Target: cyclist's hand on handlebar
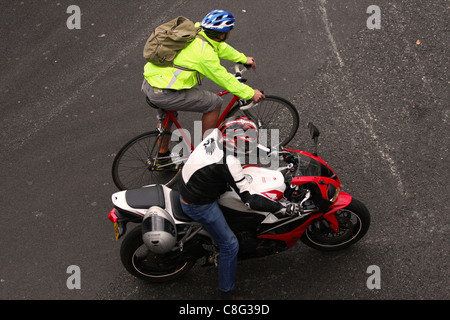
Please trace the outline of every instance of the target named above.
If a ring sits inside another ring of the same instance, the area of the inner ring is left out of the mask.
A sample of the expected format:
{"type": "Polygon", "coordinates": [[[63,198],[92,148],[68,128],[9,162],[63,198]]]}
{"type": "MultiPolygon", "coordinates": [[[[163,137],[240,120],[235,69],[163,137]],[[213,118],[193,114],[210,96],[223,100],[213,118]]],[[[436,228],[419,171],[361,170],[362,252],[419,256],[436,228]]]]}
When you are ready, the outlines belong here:
{"type": "Polygon", "coordinates": [[[248,69],[256,69],[256,64],[253,57],[247,57],[247,62],[243,65],[248,69]]]}
{"type": "Polygon", "coordinates": [[[260,91],[256,89],[255,88],[255,93],[251,100],[256,103],[260,102],[260,101],[265,99],[266,98],[264,94],[260,91]]]}

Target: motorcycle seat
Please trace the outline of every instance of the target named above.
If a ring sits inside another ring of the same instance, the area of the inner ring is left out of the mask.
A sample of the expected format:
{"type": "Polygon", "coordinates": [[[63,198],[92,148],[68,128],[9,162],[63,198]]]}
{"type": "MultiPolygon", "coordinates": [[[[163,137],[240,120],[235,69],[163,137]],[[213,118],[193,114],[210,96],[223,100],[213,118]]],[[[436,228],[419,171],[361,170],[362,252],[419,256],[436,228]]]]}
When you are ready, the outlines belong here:
{"type": "Polygon", "coordinates": [[[157,206],[165,210],[165,199],[163,189],[161,185],[155,185],[153,186],[140,188],[140,189],[131,190],[127,190],[125,196],[126,196],[126,200],[129,206],[133,208],[140,209],[147,209],[153,206],[157,206]]]}
{"type": "Polygon", "coordinates": [[[178,220],[184,222],[192,222],[192,219],[183,212],[180,201],[179,192],[174,190],[172,190],[170,194],[170,198],[171,202],[173,216],[178,220]]]}
{"type": "MultiPolygon", "coordinates": [[[[161,185],[152,185],[154,186],[144,187],[139,189],[131,190],[127,190],[125,196],[126,196],[126,200],[129,206],[136,209],[147,209],[153,206],[157,206],[161,208],[166,210],[166,200],[163,189],[161,185]]],[[[170,197],[171,209],[174,217],[178,220],[184,222],[192,222],[192,219],[185,214],[182,209],[179,197],[179,191],[171,190],[169,197],[170,197]]]]}

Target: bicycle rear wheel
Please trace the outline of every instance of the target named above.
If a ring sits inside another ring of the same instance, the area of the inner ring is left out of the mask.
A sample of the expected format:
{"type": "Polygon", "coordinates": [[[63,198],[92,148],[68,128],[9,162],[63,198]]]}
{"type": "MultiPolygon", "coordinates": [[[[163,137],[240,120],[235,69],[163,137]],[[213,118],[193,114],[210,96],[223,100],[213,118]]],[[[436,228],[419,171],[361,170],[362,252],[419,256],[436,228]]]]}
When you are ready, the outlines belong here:
{"type": "Polygon", "coordinates": [[[298,112],[293,104],[281,97],[267,95],[265,100],[263,100],[254,107],[248,110],[243,111],[239,110],[239,105],[235,105],[227,116],[238,115],[244,115],[246,116],[256,123],[260,132],[260,139],[265,137],[265,133],[267,133],[267,143],[264,141],[260,141],[260,143],[269,147],[276,148],[283,146],[284,147],[293,139],[299,127],[299,116],[298,112]]]}
{"type": "Polygon", "coordinates": [[[126,190],[139,188],[146,185],[155,184],[163,184],[170,186],[175,183],[182,166],[182,161],[184,148],[173,149],[181,143],[177,141],[170,141],[171,133],[165,133],[161,135],[158,131],[153,131],[145,133],[134,138],[124,145],[115,157],[112,168],[112,176],[115,184],[119,190],[126,190]],[[162,139],[169,139],[169,150],[173,150],[170,157],[158,158],[159,147],[162,139]],[[175,158],[179,159],[174,162],[175,158]],[[177,149],[176,154],[173,153],[177,149]]]}

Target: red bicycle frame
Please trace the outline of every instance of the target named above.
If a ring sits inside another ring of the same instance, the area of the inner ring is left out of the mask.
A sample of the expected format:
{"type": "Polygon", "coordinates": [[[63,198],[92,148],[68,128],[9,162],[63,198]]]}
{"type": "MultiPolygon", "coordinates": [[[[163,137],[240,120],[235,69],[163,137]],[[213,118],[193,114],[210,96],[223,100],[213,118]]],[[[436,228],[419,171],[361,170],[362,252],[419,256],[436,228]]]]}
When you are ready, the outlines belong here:
{"type": "MultiPolygon", "coordinates": [[[[166,130],[169,126],[170,121],[171,122],[175,125],[182,135],[188,145],[190,145],[192,151],[194,150],[194,146],[186,133],[179,123],[174,115],[176,111],[167,111],[167,114],[162,124],[166,130]]],[[[221,114],[216,125],[217,128],[223,121],[234,105],[235,103],[241,99],[237,96],[233,96],[233,97],[225,109],[221,114]]],[[[216,94],[220,97],[230,93],[229,91],[225,90],[218,93],[216,94]]]]}

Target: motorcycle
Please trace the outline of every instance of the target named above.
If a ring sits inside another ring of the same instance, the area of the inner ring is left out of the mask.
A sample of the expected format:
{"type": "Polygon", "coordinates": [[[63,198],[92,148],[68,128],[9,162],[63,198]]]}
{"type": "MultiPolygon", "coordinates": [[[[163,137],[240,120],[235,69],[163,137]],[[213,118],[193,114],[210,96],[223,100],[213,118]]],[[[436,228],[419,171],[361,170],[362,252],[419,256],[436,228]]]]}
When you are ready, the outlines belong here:
{"type": "MultiPolygon", "coordinates": [[[[253,211],[245,205],[234,191],[228,191],[219,198],[219,204],[229,225],[239,240],[239,260],[266,256],[279,253],[293,247],[299,240],[308,246],[321,251],[333,251],[346,248],[358,242],[368,231],[370,224],[370,213],[364,204],[347,193],[341,191],[341,183],[335,172],[317,153],[319,131],[311,122],[308,126],[315,146],[315,152],[311,153],[299,150],[285,149],[271,153],[270,156],[279,156],[281,161],[286,165],[275,170],[254,166],[247,166],[243,168],[247,181],[260,193],[276,201],[284,201],[295,204],[296,209],[293,214],[279,216],[271,213],[253,211]]],[[[139,189],[122,191],[112,194],[113,208],[108,217],[113,224],[117,241],[124,236],[120,251],[121,260],[127,271],[136,277],[151,282],[163,282],[176,279],[186,274],[200,258],[204,258],[205,265],[217,265],[219,250],[214,240],[201,224],[192,220],[182,211],[178,192],[164,185],[150,185],[139,189]],[[130,222],[139,224],[126,235],[127,226],[130,222]]]]}

